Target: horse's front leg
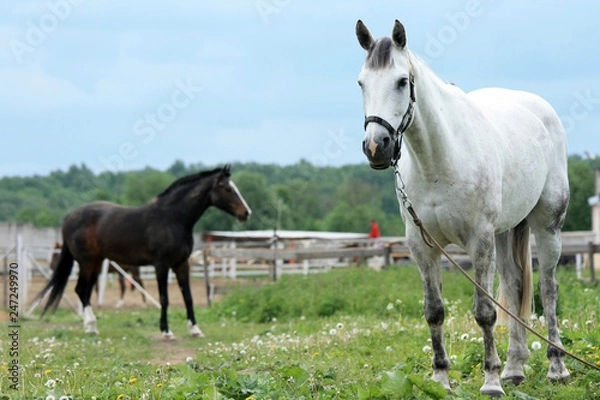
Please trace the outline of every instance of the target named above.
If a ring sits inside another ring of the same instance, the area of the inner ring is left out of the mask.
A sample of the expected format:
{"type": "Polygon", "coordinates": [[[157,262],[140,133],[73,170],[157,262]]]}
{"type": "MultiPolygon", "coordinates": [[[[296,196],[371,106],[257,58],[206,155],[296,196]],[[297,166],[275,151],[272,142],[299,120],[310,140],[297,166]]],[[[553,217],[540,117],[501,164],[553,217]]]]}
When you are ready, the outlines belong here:
{"type": "Polygon", "coordinates": [[[176,275],[179,286],[185,303],[187,315],[187,326],[190,334],[195,337],[204,337],[204,335],[197,325],[194,313],[193,305],[193,301],[190,288],[189,276],[190,270],[189,261],[186,261],[175,268],[176,275]]]}
{"type": "Polygon", "coordinates": [[[168,278],[169,268],[166,264],[155,265],[158,288],[161,306],[160,328],[163,336],[165,339],[170,340],[174,339],[173,333],[169,330],[168,326],[167,315],[167,311],[169,303],[167,285],[168,278]]]}
{"type": "MultiPolygon", "coordinates": [[[[502,396],[504,393],[500,381],[500,373],[502,364],[498,356],[494,340],[493,332],[497,317],[495,306],[491,299],[476,288],[475,290],[473,310],[475,319],[482,331],[485,350],[484,368],[485,378],[484,384],[480,390],[482,394],[494,397],[502,396]]],[[[488,234],[474,235],[473,244],[471,242],[468,250],[474,265],[474,278],[477,283],[490,294],[493,292],[493,284],[495,272],[495,237],[492,231],[488,234]]]]}
{"type": "Polygon", "coordinates": [[[417,263],[421,274],[424,297],[424,314],[430,330],[432,344],[433,356],[432,360],[433,374],[432,379],[443,384],[444,388],[449,391],[451,390],[448,374],[450,364],[445,347],[443,329],[443,324],[445,316],[444,305],[442,295],[442,276],[440,258],[440,252],[436,249],[431,249],[425,246],[419,235],[414,242],[410,244],[411,252],[417,263]]]}

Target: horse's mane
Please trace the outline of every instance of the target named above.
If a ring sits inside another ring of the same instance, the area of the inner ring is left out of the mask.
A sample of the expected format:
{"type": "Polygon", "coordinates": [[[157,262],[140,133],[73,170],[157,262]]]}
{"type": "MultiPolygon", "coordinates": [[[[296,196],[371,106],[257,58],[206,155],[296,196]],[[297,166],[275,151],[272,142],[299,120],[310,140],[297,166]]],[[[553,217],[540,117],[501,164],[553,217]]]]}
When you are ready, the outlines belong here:
{"type": "Polygon", "coordinates": [[[162,192],[155,197],[159,198],[164,197],[178,188],[208,177],[225,170],[227,168],[218,168],[208,171],[202,171],[191,175],[185,176],[179,179],[174,182],[162,192]]]}

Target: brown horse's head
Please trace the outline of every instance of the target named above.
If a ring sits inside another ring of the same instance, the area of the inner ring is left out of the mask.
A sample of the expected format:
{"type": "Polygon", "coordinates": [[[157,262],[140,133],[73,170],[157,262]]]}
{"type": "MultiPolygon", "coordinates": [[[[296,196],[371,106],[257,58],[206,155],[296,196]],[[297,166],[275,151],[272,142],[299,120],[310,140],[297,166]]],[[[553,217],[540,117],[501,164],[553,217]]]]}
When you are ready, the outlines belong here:
{"type": "Polygon", "coordinates": [[[247,221],[251,214],[251,210],[243,197],[234,183],[230,178],[230,166],[225,166],[219,174],[215,181],[212,189],[210,193],[211,204],[220,209],[236,217],[241,222],[247,221]]]}

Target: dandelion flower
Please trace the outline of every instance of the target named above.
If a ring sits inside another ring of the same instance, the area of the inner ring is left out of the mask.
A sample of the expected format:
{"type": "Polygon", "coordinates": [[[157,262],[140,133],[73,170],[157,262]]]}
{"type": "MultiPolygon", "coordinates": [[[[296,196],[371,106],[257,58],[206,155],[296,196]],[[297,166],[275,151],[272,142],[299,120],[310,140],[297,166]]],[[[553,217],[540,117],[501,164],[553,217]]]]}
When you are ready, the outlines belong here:
{"type": "Polygon", "coordinates": [[[45,384],[46,387],[50,388],[54,388],[56,385],[56,381],[52,379],[49,379],[45,384]]]}
{"type": "Polygon", "coordinates": [[[329,335],[333,335],[332,336],[337,334],[337,330],[335,329],[331,329],[330,328],[329,335]]]}
{"type": "Polygon", "coordinates": [[[158,388],[162,387],[164,385],[161,383],[159,383],[155,386],[158,388]]]}
{"type": "Polygon", "coordinates": [[[536,351],[541,349],[541,343],[538,341],[533,341],[531,345],[532,350],[536,351]]]}
{"type": "Polygon", "coordinates": [[[117,400],[121,400],[126,396],[124,394],[120,394],[117,398],[117,400]]]}
{"type": "Polygon", "coordinates": [[[188,356],[187,358],[186,356],[186,363],[189,363],[193,361],[193,358],[188,356]]]}
{"type": "Polygon", "coordinates": [[[469,339],[469,335],[466,333],[465,333],[461,335],[460,339],[464,341],[469,339]]]}
{"type": "Polygon", "coordinates": [[[130,377],[129,383],[135,383],[137,380],[137,378],[133,377],[131,379],[130,377]]]}
{"type": "Polygon", "coordinates": [[[390,311],[394,309],[394,304],[392,303],[388,303],[386,307],[387,310],[390,311]]]}
{"type": "Polygon", "coordinates": [[[431,346],[427,345],[423,347],[422,350],[424,353],[428,353],[431,352],[432,349],[431,346]]]}
{"type": "Polygon", "coordinates": [[[51,369],[47,369],[46,368],[45,373],[48,374],[53,371],[51,369]]]}
{"type": "Polygon", "coordinates": [[[389,326],[390,325],[384,322],[381,322],[381,325],[382,329],[386,330],[386,328],[387,330],[389,326]]]}
{"type": "Polygon", "coordinates": [[[338,330],[342,330],[344,328],[344,324],[340,322],[340,323],[337,324],[336,327],[338,330]]]}
{"type": "Polygon", "coordinates": [[[393,350],[391,346],[387,346],[385,350],[387,352],[391,352],[393,350]]]}

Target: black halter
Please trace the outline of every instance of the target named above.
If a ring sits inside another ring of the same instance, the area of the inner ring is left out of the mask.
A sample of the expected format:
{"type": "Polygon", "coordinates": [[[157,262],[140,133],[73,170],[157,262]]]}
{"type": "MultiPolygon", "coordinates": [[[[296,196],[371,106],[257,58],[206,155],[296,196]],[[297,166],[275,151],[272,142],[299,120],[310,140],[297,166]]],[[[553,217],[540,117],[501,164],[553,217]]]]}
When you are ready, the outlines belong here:
{"type": "Polygon", "coordinates": [[[404,115],[398,128],[396,129],[388,122],[384,119],[375,115],[365,116],[364,129],[366,130],[368,124],[372,122],[383,126],[389,133],[391,138],[395,139],[396,141],[394,153],[391,163],[394,167],[399,159],[400,159],[403,134],[410,125],[414,116],[414,104],[416,100],[414,80],[414,76],[411,70],[409,74],[409,88],[410,92],[409,103],[408,107],[404,115]]]}

